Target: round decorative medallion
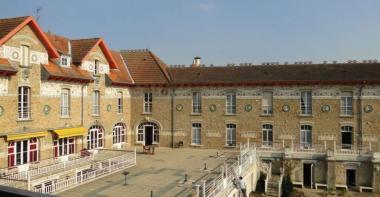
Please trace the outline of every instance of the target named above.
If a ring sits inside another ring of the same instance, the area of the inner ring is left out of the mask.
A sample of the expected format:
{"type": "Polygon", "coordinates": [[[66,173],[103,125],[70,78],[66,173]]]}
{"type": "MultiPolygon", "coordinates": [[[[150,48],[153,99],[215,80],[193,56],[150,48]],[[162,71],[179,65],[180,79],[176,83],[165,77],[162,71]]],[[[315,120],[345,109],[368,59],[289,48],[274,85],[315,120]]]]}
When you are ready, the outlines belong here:
{"type": "Polygon", "coordinates": [[[178,104],[177,106],[176,104],[176,110],[178,111],[182,111],[183,109],[183,105],[182,104],[178,104]]]}
{"type": "Polygon", "coordinates": [[[43,113],[46,115],[49,114],[49,113],[51,109],[52,108],[48,105],[44,105],[43,109],[43,113]]]}
{"type": "Polygon", "coordinates": [[[282,111],[285,112],[289,112],[290,110],[290,106],[288,105],[283,105],[282,107],[282,111]]]}
{"type": "Polygon", "coordinates": [[[28,69],[23,69],[22,73],[22,77],[25,81],[26,80],[29,78],[30,70],[28,69]]]}
{"type": "Polygon", "coordinates": [[[162,95],[167,95],[168,94],[168,90],[166,89],[162,89],[161,92],[162,95]]]}
{"type": "Polygon", "coordinates": [[[32,61],[36,62],[38,58],[37,59],[37,55],[32,55],[31,58],[32,61]]]}
{"type": "Polygon", "coordinates": [[[329,112],[331,109],[330,105],[323,105],[321,108],[322,112],[329,112]]]}
{"type": "Polygon", "coordinates": [[[364,112],[369,113],[373,111],[373,107],[370,105],[366,105],[364,108],[364,112]]]}
{"type": "Polygon", "coordinates": [[[0,108],[0,118],[4,113],[4,109],[1,105],[0,108]]]}
{"type": "Polygon", "coordinates": [[[12,53],[12,58],[14,59],[18,59],[19,57],[19,53],[15,51],[12,53]]]}
{"type": "Polygon", "coordinates": [[[107,108],[106,106],[108,112],[112,111],[111,110],[111,105],[109,104],[107,104],[107,108]]]}
{"type": "Polygon", "coordinates": [[[246,104],[244,108],[246,112],[250,112],[252,109],[252,105],[251,104],[247,104],[247,106],[246,104]]]}
{"type": "Polygon", "coordinates": [[[216,111],[216,105],[215,104],[211,104],[209,107],[210,111],[212,112],[216,111]]]}

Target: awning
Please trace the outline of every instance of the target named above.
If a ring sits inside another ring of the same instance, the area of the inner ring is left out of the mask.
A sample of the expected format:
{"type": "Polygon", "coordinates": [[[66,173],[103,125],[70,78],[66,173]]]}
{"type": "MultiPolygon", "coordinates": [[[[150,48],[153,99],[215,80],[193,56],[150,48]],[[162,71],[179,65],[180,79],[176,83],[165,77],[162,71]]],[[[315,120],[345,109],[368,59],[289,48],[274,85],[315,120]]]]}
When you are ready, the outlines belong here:
{"type": "Polygon", "coordinates": [[[64,138],[68,137],[84,135],[87,134],[87,129],[82,127],[79,127],[75,128],[71,128],[55,130],[52,131],[58,135],[58,138],[64,138]]]}
{"type": "Polygon", "coordinates": [[[9,141],[25,139],[39,137],[45,137],[47,135],[47,131],[41,131],[37,132],[33,132],[17,133],[7,134],[6,137],[7,141],[9,141]]]}

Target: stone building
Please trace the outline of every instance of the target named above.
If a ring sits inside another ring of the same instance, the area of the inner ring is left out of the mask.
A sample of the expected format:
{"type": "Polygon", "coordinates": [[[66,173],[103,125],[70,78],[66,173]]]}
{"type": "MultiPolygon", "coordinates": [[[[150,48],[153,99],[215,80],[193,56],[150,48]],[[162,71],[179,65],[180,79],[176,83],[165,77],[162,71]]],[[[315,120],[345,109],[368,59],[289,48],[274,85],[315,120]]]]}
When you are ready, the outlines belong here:
{"type": "Polygon", "coordinates": [[[169,67],[150,50],[110,50],[102,38],[72,39],[43,31],[32,17],[0,19],[0,168],[22,168],[28,164],[50,158],[56,158],[76,153],[84,149],[125,149],[133,146],[152,145],[171,147],[180,146],[198,148],[236,148],[238,144],[249,141],[255,145],[261,159],[271,165],[273,174],[280,173],[280,167],[290,171],[294,184],[311,187],[370,189],[380,193],[380,157],[379,153],[380,101],[380,64],[373,60],[360,62],[330,63],[313,64],[309,62],[297,62],[293,64],[247,65],[233,65],[209,67],[202,66],[198,56],[190,67],[169,67]]]}

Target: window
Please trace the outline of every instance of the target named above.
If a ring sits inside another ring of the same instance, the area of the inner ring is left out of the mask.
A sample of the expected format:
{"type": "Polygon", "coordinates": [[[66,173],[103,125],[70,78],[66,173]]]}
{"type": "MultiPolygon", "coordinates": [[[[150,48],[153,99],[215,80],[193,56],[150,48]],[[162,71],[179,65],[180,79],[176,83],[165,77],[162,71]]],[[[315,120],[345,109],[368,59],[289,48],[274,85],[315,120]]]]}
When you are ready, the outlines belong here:
{"type": "Polygon", "coordinates": [[[125,142],[125,125],[122,123],[117,123],[113,128],[113,144],[116,144],[125,142]]]}
{"type": "Polygon", "coordinates": [[[116,112],[121,113],[123,112],[123,93],[122,92],[118,92],[118,100],[117,98],[118,106],[117,104],[118,108],[118,111],[116,112]]]}
{"type": "Polygon", "coordinates": [[[341,128],[342,144],[342,149],[351,149],[353,144],[352,141],[352,137],[353,127],[351,126],[342,126],[341,128]]]}
{"type": "Polygon", "coordinates": [[[94,91],[93,94],[93,115],[99,116],[100,114],[100,92],[98,91],[94,91]]]}
{"type": "Polygon", "coordinates": [[[95,75],[99,74],[99,62],[100,61],[96,60],[95,61],[94,73],[95,75]]]}
{"type": "Polygon", "coordinates": [[[353,115],[353,93],[351,92],[344,92],[342,93],[341,102],[341,115],[345,116],[349,116],[353,115]]]}
{"type": "Polygon", "coordinates": [[[65,56],[62,55],[61,58],[61,63],[60,61],[61,65],[61,66],[68,67],[69,65],[69,57],[65,56]]]}
{"type": "Polygon", "coordinates": [[[236,114],[236,94],[232,93],[228,93],[230,94],[227,94],[226,103],[226,108],[227,114],[236,114]]]}
{"type": "Polygon", "coordinates": [[[301,148],[307,149],[312,147],[312,126],[308,125],[301,125],[301,148]]]}
{"type": "Polygon", "coordinates": [[[268,91],[264,91],[266,92],[263,92],[262,103],[262,114],[265,115],[272,115],[273,111],[272,103],[273,93],[268,91]]]}
{"type": "Polygon", "coordinates": [[[18,88],[18,118],[21,120],[25,120],[30,119],[30,88],[28,87],[22,86],[18,88]]]}
{"type": "Polygon", "coordinates": [[[29,46],[23,45],[21,45],[21,54],[22,56],[21,61],[21,65],[24,66],[29,66],[30,64],[29,60],[30,58],[29,46]]]}
{"type": "Polygon", "coordinates": [[[93,149],[102,148],[103,146],[103,129],[102,127],[98,125],[93,125],[95,126],[90,127],[87,138],[87,148],[89,149],[93,149]]]}
{"type": "Polygon", "coordinates": [[[227,133],[226,138],[226,145],[229,146],[236,146],[236,125],[234,124],[227,124],[226,127],[227,127],[226,130],[227,133]]]}
{"type": "Polygon", "coordinates": [[[54,145],[54,157],[57,157],[71,154],[75,153],[75,138],[73,137],[65,137],[67,138],[56,139],[53,141],[54,145]]]}
{"type": "Polygon", "coordinates": [[[151,141],[154,143],[158,143],[159,141],[159,128],[157,124],[153,122],[143,122],[145,123],[141,123],[138,127],[137,136],[137,142],[142,142],[151,141]],[[152,137],[152,133],[150,132],[153,132],[153,139],[150,137],[152,137]]]}
{"type": "Polygon", "coordinates": [[[70,115],[70,90],[68,89],[62,89],[61,96],[61,117],[69,117],[70,115]]]}
{"type": "Polygon", "coordinates": [[[193,123],[192,126],[192,144],[196,145],[200,145],[201,143],[201,124],[199,123],[193,123]]]}
{"type": "Polygon", "coordinates": [[[192,103],[192,112],[195,113],[201,113],[201,93],[199,92],[193,92],[192,103]]]}
{"type": "Polygon", "coordinates": [[[264,124],[262,127],[263,142],[262,145],[265,146],[273,146],[273,126],[270,124],[264,124]]]}
{"type": "Polygon", "coordinates": [[[151,113],[152,111],[152,94],[151,92],[147,92],[145,93],[144,94],[144,113],[151,113]]]}
{"type": "Polygon", "coordinates": [[[18,165],[26,164],[26,163],[38,161],[38,142],[37,138],[30,138],[32,139],[17,141],[12,141],[8,142],[8,167],[10,167],[18,165]]]}
{"type": "Polygon", "coordinates": [[[301,92],[301,98],[300,102],[301,108],[301,115],[311,115],[312,113],[312,92],[310,91],[305,91],[301,92]]]}

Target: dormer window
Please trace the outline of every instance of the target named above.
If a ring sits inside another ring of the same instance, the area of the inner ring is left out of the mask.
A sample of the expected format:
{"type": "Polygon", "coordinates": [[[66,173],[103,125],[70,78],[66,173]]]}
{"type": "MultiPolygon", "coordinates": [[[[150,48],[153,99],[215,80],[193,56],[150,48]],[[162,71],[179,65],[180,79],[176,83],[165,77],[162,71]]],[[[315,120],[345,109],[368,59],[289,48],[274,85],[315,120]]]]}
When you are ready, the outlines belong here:
{"type": "Polygon", "coordinates": [[[70,57],[63,55],[61,55],[60,61],[60,65],[64,67],[68,67],[70,64],[70,57]]]}

